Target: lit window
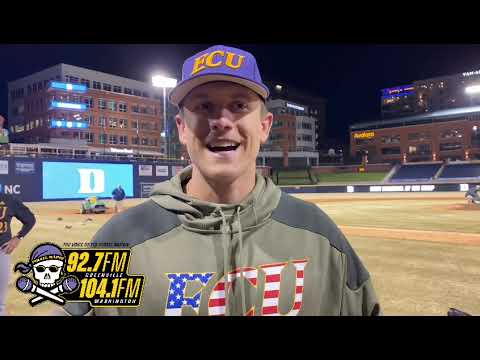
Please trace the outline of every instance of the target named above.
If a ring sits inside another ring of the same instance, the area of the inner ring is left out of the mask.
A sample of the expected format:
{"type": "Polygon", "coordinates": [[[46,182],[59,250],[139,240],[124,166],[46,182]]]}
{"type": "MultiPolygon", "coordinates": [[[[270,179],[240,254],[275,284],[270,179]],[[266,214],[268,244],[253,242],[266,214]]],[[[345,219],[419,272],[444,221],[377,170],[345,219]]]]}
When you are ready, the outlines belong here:
{"type": "Polygon", "coordinates": [[[109,118],[109,127],[112,128],[116,128],[117,126],[117,118],[109,118]]]}
{"type": "Polygon", "coordinates": [[[115,101],[108,101],[108,109],[111,111],[116,111],[117,109],[117,105],[115,101]]]}
{"type": "Polygon", "coordinates": [[[122,128],[127,128],[128,126],[128,120],[126,119],[120,119],[119,122],[119,127],[122,128]]]}

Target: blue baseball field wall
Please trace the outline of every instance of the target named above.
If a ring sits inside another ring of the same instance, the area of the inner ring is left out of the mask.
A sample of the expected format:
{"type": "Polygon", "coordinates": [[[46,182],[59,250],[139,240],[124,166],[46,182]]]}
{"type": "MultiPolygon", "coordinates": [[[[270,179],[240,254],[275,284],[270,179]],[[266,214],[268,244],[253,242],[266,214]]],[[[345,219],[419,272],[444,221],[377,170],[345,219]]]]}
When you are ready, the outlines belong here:
{"type": "Polygon", "coordinates": [[[377,184],[349,185],[321,186],[281,186],[283,192],[290,193],[411,193],[442,192],[454,192],[459,191],[466,192],[469,186],[480,185],[480,182],[459,182],[459,183],[437,184],[427,184],[423,183],[421,184],[415,183],[396,185],[381,185],[377,184]]]}
{"type": "Polygon", "coordinates": [[[116,186],[121,184],[129,198],[147,197],[154,184],[168,179],[185,166],[180,162],[176,163],[172,162],[166,163],[158,162],[119,162],[100,160],[82,160],[50,158],[46,159],[23,157],[2,157],[0,161],[0,192],[14,195],[23,201],[45,201],[83,199],[90,196],[96,196],[100,198],[111,198],[111,193],[116,186]]]}
{"type": "MultiPolygon", "coordinates": [[[[173,176],[186,165],[180,161],[176,162],[119,162],[96,160],[83,160],[48,158],[12,157],[0,157],[0,192],[11,194],[26,202],[84,199],[90,196],[96,196],[100,198],[111,198],[111,193],[116,186],[120,184],[124,188],[128,198],[148,197],[150,192],[155,184],[166,180],[173,176]]],[[[282,191],[289,193],[352,193],[423,192],[444,192],[467,191],[469,186],[480,185],[480,182],[458,182],[460,183],[430,184],[394,184],[380,185],[376,184],[321,186],[281,186],[282,191]]]]}

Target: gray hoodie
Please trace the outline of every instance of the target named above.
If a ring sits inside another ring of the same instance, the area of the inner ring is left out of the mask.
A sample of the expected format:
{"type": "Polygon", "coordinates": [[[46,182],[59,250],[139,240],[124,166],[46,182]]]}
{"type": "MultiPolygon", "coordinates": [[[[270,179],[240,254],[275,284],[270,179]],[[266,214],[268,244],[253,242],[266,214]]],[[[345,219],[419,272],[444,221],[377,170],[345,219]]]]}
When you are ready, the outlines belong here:
{"type": "Polygon", "coordinates": [[[132,249],[129,274],[145,274],[145,286],[141,305],[135,308],[92,308],[86,303],[69,303],[63,308],[71,315],[333,315],[375,315],[381,312],[369,274],[341,232],[328,216],[316,206],[281,192],[270,179],[257,174],[255,187],[245,200],[237,204],[215,204],[193,198],[183,193],[182,186],[191,176],[191,167],[169,180],[156,185],[149,200],[114,217],[98,231],[93,240],[96,244],[124,242],[132,249]]]}

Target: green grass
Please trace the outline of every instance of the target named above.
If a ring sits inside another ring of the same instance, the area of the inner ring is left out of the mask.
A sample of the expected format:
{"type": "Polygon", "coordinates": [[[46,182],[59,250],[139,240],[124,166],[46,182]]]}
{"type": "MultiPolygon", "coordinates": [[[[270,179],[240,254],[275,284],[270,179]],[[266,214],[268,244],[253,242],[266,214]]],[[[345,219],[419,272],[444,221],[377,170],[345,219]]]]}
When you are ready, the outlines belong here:
{"type": "Polygon", "coordinates": [[[384,172],[366,172],[364,173],[343,173],[321,174],[316,174],[317,179],[319,179],[319,183],[325,182],[340,183],[370,182],[368,181],[377,182],[382,181],[388,173],[384,172]]]}
{"type": "MultiPolygon", "coordinates": [[[[318,179],[318,183],[344,183],[344,184],[360,182],[379,182],[383,180],[387,174],[386,172],[367,172],[365,173],[344,173],[322,174],[313,174],[318,179]]],[[[279,185],[311,185],[306,169],[305,171],[279,171],[279,185]]],[[[276,181],[276,172],[274,175],[274,181],[276,181]]]]}
{"type": "MultiPolygon", "coordinates": [[[[312,185],[308,176],[308,172],[305,170],[298,170],[296,171],[280,171],[278,175],[279,182],[278,185],[312,185]]],[[[277,174],[275,171],[273,179],[276,183],[277,178],[277,174]]]]}

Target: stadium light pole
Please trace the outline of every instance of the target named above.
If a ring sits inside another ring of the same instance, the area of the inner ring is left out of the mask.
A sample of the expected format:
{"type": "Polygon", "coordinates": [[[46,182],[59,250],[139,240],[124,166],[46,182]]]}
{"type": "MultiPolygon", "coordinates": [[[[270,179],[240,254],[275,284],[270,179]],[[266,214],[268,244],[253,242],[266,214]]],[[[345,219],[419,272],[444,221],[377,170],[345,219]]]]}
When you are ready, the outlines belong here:
{"type": "Polygon", "coordinates": [[[177,80],[173,78],[169,78],[162,75],[156,75],[152,77],[152,83],[154,87],[159,87],[163,88],[163,106],[164,128],[164,133],[166,158],[168,159],[170,155],[169,152],[169,141],[168,137],[169,135],[167,122],[166,105],[166,88],[173,88],[177,85],[177,80]]]}

